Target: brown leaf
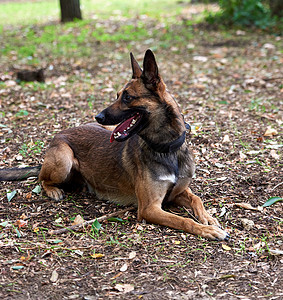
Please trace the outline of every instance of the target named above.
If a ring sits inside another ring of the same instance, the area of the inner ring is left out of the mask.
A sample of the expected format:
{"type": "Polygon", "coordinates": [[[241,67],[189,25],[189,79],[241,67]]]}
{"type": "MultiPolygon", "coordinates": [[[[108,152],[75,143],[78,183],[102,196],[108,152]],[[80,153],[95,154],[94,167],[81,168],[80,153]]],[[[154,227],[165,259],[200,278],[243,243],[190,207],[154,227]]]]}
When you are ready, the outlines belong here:
{"type": "Polygon", "coordinates": [[[234,205],[241,208],[251,210],[260,211],[263,209],[260,207],[254,207],[249,204],[249,203],[242,202],[240,203],[235,203],[234,205]]]}
{"type": "Polygon", "coordinates": [[[83,224],[84,222],[84,220],[82,216],[81,215],[77,215],[72,224],[73,225],[83,224]]]}
{"type": "Polygon", "coordinates": [[[274,129],[270,127],[268,127],[264,134],[264,136],[272,137],[273,136],[278,134],[277,130],[274,129]]]}

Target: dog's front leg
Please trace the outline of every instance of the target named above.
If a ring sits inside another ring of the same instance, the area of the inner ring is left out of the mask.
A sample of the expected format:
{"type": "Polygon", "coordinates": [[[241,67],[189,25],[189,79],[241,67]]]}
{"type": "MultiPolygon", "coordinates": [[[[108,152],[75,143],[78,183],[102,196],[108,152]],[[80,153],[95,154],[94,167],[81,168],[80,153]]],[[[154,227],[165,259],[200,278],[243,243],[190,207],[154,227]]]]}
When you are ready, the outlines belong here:
{"type": "Polygon", "coordinates": [[[194,214],[202,224],[209,225],[207,224],[214,225],[220,227],[220,225],[217,219],[210,216],[208,212],[206,211],[202,202],[200,198],[194,194],[192,192],[190,188],[186,188],[183,192],[176,196],[172,200],[173,202],[179,206],[183,206],[187,208],[191,208],[192,209],[194,214]]]}
{"type": "Polygon", "coordinates": [[[166,193],[166,189],[164,189],[164,185],[160,184],[152,186],[153,184],[152,182],[149,184],[143,184],[136,187],[136,192],[138,200],[138,219],[140,220],[144,219],[148,222],[152,223],[166,226],[184,231],[192,234],[201,236],[209,239],[213,239],[224,240],[228,238],[228,234],[217,226],[199,224],[191,219],[178,216],[168,212],[166,212],[161,208],[163,199],[164,199],[166,193]]]}

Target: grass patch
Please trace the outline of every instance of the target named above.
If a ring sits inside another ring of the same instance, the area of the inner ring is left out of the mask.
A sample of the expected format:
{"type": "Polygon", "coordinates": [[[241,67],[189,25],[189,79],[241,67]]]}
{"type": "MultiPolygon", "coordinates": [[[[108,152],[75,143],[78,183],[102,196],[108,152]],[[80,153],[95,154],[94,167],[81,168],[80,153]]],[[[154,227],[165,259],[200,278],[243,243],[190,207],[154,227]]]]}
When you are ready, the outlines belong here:
{"type": "MultiPolygon", "coordinates": [[[[176,0],[134,0],[130,1],[118,0],[107,1],[99,0],[80,0],[81,8],[84,20],[85,19],[95,16],[98,20],[98,15],[102,18],[106,18],[118,16],[132,17],[144,14],[153,17],[158,17],[162,14],[176,14],[181,10],[180,2],[176,0]]],[[[19,2],[21,3],[13,2],[0,4],[0,26],[8,24],[13,25],[26,25],[36,23],[46,23],[52,21],[59,21],[60,17],[59,0],[48,0],[50,1],[30,2],[19,2]]],[[[0,34],[1,32],[1,26],[0,28],[0,34]]]]}

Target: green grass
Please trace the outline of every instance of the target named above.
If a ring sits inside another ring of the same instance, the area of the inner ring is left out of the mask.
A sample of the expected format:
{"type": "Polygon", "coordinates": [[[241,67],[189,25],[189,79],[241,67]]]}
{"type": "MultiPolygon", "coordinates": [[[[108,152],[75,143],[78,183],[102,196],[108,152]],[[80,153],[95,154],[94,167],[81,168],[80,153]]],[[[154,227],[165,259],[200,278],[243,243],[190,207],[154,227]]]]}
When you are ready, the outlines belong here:
{"type": "Polygon", "coordinates": [[[114,0],[104,6],[101,1],[82,0],[82,9],[88,12],[89,18],[95,10],[96,17],[77,21],[64,24],[58,23],[60,18],[56,17],[57,22],[52,24],[48,21],[55,14],[57,2],[51,1],[27,3],[10,3],[0,4],[0,30],[2,27],[3,33],[0,37],[0,55],[7,61],[17,59],[22,63],[36,66],[47,57],[57,58],[62,57],[84,58],[92,56],[92,45],[99,43],[109,43],[125,42],[127,47],[131,47],[130,42],[149,41],[156,40],[155,47],[167,48],[174,44],[175,46],[184,45],[193,38],[192,26],[184,26],[181,20],[175,17],[183,7],[177,1],[161,0],[146,1],[138,0],[130,1],[114,0]],[[145,15],[152,16],[146,20],[136,17],[145,15]],[[11,24],[15,25],[5,28],[4,24],[11,24]],[[125,16],[130,17],[129,22],[125,20],[125,16]],[[12,11],[17,11],[11,19],[12,11]],[[25,12],[33,11],[33,16],[25,12]],[[34,15],[38,16],[34,19],[34,15]]]}
{"type": "MultiPolygon", "coordinates": [[[[84,20],[96,15],[102,18],[107,18],[110,16],[118,16],[122,15],[128,17],[134,17],[137,15],[148,15],[156,18],[162,14],[167,14],[178,13],[181,8],[177,0],[130,0],[132,1],[118,0],[107,1],[103,0],[81,0],[81,8],[84,20]]],[[[58,21],[60,18],[59,0],[47,0],[49,1],[31,2],[24,2],[16,3],[18,2],[4,3],[0,4],[0,34],[3,29],[2,27],[7,24],[14,25],[26,25],[36,23],[47,23],[51,21],[58,21]]]]}

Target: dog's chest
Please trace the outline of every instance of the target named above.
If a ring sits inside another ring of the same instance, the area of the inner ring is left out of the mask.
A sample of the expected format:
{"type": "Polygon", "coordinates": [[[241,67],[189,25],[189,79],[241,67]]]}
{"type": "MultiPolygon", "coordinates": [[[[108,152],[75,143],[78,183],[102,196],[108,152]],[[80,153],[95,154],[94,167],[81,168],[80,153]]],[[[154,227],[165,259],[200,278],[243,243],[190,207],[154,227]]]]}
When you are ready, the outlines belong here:
{"type": "Polygon", "coordinates": [[[176,175],[172,173],[171,174],[167,173],[169,174],[160,174],[157,179],[159,180],[157,181],[164,181],[169,182],[175,184],[177,180],[177,176],[176,175]]]}

